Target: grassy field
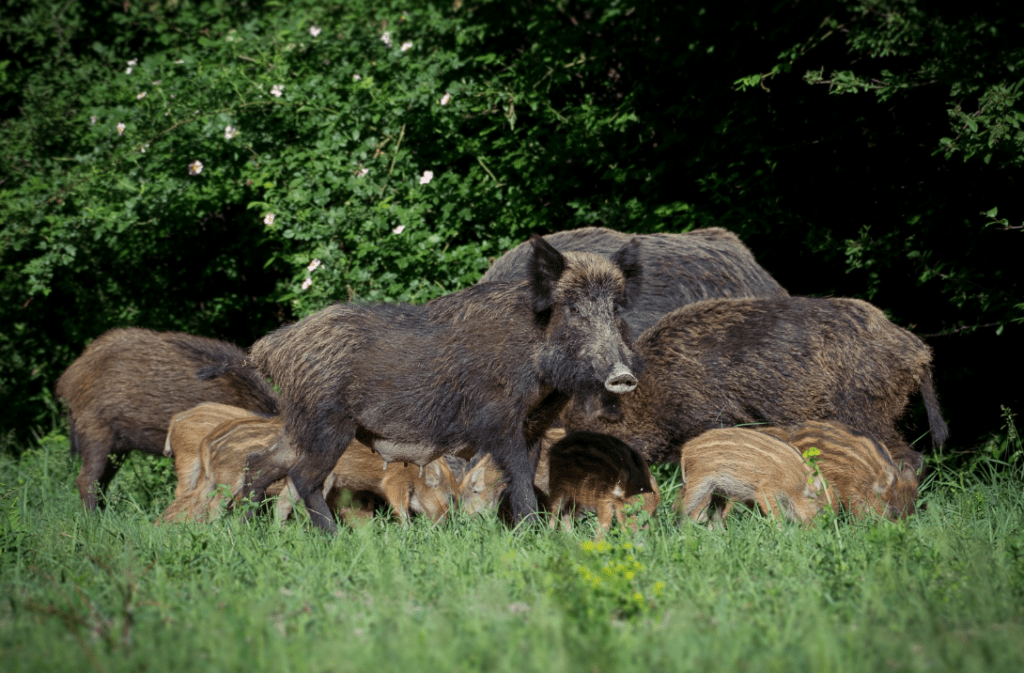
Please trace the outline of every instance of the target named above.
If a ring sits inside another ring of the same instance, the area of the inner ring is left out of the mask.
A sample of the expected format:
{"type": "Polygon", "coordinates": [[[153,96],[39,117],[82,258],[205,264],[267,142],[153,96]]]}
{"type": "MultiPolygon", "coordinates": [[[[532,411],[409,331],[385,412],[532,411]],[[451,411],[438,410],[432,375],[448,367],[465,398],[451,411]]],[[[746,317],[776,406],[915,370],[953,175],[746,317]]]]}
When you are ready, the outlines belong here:
{"type": "Polygon", "coordinates": [[[619,533],[595,543],[586,524],[571,534],[544,530],[507,531],[495,518],[458,515],[437,526],[420,519],[407,526],[381,517],[328,539],[301,522],[280,527],[264,519],[247,525],[233,515],[213,525],[152,525],[173,493],[170,462],[133,455],[115,481],[109,506],[102,514],[84,514],[73,483],[78,464],[70,458],[67,438],[52,434],[17,460],[0,457],[0,671],[242,670],[249,671],[395,671],[428,670],[543,671],[710,670],[737,671],[1024,671],[1024,481],[1019,470],[942,472],[922,492],[926,510],[900,524],[823,519],[813,528],[784,525],[750,514],[735,515],[726,531],[677,523],[670,507],[679,478],[660,472],[666,499],[649,528],[634,535],[619,533]]]}

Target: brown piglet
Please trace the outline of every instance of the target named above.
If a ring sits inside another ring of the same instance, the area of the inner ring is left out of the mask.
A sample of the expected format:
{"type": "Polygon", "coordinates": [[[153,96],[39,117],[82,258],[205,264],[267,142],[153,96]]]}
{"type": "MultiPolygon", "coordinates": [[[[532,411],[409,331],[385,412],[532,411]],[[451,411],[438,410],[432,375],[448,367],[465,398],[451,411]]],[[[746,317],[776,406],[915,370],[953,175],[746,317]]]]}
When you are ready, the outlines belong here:
{"type": "Polygon", "coordinates": [[[554,528],[560,515],[564,527],[571,530],[573,517],[582,511],[595,511],[602,531],[609,531],[613,516],[621,526],[625,524],[623,508],[637,496],[641,497],[644,510],[652,515],[660,500],[660,493],[647,465],[641,456],[627,444],[611,436],[598,433],[576,432],[568,435],[551,447],[549,455],[551,520],[550,525],[554,528]]]}

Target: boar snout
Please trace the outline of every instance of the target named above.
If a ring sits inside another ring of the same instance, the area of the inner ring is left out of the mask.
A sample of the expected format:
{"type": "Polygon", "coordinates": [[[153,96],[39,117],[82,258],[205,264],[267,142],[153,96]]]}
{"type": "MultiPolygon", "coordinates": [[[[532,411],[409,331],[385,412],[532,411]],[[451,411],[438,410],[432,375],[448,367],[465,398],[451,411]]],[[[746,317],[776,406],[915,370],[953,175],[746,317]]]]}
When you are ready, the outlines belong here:
{"type": "Polygon", "coordinates": [[[637,386],[637,378],[625,366],[619,365],[606,380],[604,384],[606,389],[613,393],[619,394],[633,391],[637,386]]]}

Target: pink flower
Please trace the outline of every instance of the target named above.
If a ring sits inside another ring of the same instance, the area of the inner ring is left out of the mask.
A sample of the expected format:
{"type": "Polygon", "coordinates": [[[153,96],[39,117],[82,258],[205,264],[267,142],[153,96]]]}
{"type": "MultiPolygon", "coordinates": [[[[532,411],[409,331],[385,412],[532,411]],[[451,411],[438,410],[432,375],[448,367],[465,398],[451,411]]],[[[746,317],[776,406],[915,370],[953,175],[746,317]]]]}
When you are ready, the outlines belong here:
{"type": "Polygon", "coordinates": [[[273,85],[270,94],[276,97],[281,97],[283,93],[284,85],[276,84],[278,85],[273,85]]]}
{"type": "Polygon", "coordinates": [[[311,286],[313,282],[311,278],[307,277],[303,282],[301,288],[302,290],[306,290],[311,286]]]}
{"type": "Polygon", "coordinates": [[[118,132],[118,136],[123,135],[126,129],[126,125],[122,122],[119,122],[116,127],[118,132]]]}
{"type": "Polygon", "coordinates": [[[451,95],[447,90],[440,100],[440,105],[444,106],[448,104],[449,103],[451,99],[451,95]]]}
{"type": "Polygon", "coordinates": [[[201,161],[197,160],[188,165],[188,169],[189,175],[199,175],[202,171],[204,167],[201,161]]]}
{"type": "Polygon", "coordinates": [[[390,32],[386,31],[381,35],[380,39],[384,42],[386,46],[390,48],[392,46],[392,42],[390,32]]]}
{"type": "Polygon", "coordinates": [[[309,34],[314,38],[318,37],[322,29],[319,27],[314,25],[309,28],[309,34]]]}
{"type": "Polygon", "coordinates": [[[430,183],[434,176],[434,172],[427,170],[423,174],[419,181],[420,185],[425,185],[430,183]]]}
{"type": "Polygon", "coordinates": [[[321,264],[321,260],[315,258],[311,262],[307,267],[307,270],[311,273],[317,269],[321,264]]]}
{"type": "Polygon", "coordinates": [[[401,44],[400,49],[403,52],[407,51],[413,47],[413,42],[411,41],[406,41],[401,44]]]}
{"type": "Polygon", "coordinates": [[[143,91],[138,94],[137,95],[137,100],[140,100],[146,97],[147,93],[146,91],[143,91]]]}
{"type": "Polygon", "coordinates": [[[405,225],[403,224],[404,225],[399,225],[396,227],[392,229],[392,233],[396,235],[401,234],[405,229],[405,225]]]}
{"type": "Polygon", "coordinates": [[[275,214],[272,212],[268,212],[263,219],[264,224],[267,226],[272,226],[275,220],[275,214]]]}
{"type": "Polygon", "coordinates": [[[364,168],[360,167],[360,169],[356,172],[357,177],[364,177],[368,174],[369,170],[368,168],[364,168]]]}
{"type": "Polygon", "coordinates": [[[238,135],[238,130],[234,127],[229,125],[225,127],[224,136],[226,140],[230,140],[238,135]]]}

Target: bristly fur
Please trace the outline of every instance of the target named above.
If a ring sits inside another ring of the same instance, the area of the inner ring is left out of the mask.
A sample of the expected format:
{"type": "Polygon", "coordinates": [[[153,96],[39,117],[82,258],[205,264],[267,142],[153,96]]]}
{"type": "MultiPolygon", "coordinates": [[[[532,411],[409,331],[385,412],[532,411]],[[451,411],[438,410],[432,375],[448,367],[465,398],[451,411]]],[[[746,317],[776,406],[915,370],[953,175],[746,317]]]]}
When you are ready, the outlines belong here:
{"type": "Polygon", "coordinates": [[[802,454],[815,447],[820,453],[814,461],[829,486],[832,503],[860,516],[872,511],[892,519],[901,518],[914,513],[918,486],[917,480],[905,473],[893,460],[885,446],[876,440],[841,423],[812,421],[802,424],[783,427],[759,427],[755,429],[785,441],[802,454]]]}
{"type": "Polygon", "coordinates": [[[624,518],[622,508],[635,496],[642,495],[646,511],[652,515],[660,499],[660,494],[646,463],[640,455],[627,444],[609,435],[587,432],[568,433],[550,448],[549,459],[550,504],[554,517],[562,516],[565,524],[580,511],[593,511],[597,513],[600,525],[607,531],[610,527],[613,515],[622,525],[624,518]]]}
{"type": "Polygon", "coordinates": [[[679,457],[685,482],[677,497],[676,506],[679,513],[699,522],[727,516],[733,501],[756,507],[765,515],[780,515],[790,520],[809,523],[825,504],[822,480],[812,475],[811,470],[794,447],[775,437],[746,428],[728,428],[707,431],[683,445],[679,457]]]}
{"type": "MultiPolygon", "coordinates": [[[[288,472],[318,524],[333,531],[333,520],[317,497],[319,486],[353,437],[378,451],[386,461],[404,460],[422,466],[444,454],[479,449],[489,452],[509,479],[509,500],[517,521],[536,511],[531,451],[535,449],[567,399],[583,385],[607,385],[614,372],[638,366],[615,310],[629,292],[622,270],[601,256],[582,253],[561,254],[540,243],[534,278],[524,283],[486,283],[416,306],[401,304],[333,305],[295,324],[270,333],[252,347],[249,360],[264,371],[282,389],[282,411],[290,441],[294,442],[302,459],[288,472]],[[537,320],[538,310],[547,314],[544,321],[537,320]]],[[[259,498],[265,486],[262,477],[247,487],[259,498]]]]}
{"type": "MultiPolygon", "coordinates": [[[[737,236],[722,228],[711,227],[680,234],[651,234],[635,236],[600,227],[588,227],[546,235],[542,238],[559,252],[588,252],[610,257],[633,239],[638,243],[637,264],[642,268],[643,286],[635,286],[621,315],[636,336],[653,325],[662,316],[675,308],[706,299],[753,297],[783,297],[789,295],[756,260],[750,251],[737,236]]],[[[487,270],[479,282],[521,281],[535,276],[530,266],[535,244],[528,240],[506,253],[487,270]]],[[[621,265],[628,280],[631,264],[621,265]]]]}
{"type": "Polygon", "coordinates": [[[208,338],[179,333],[161,333],[139,328],[111,329],[93,341],[59,378],[56,384],[56,395],[67,402],[72,445],[83,457],[83,465],[77,481],[80,494],[88,509],[96,507],[97,483],[102,491],[116,472],[116,464],[108,460],[109,454],[139,450],[158,455],[162,453],[171,416],[205,402],[219,402],[265,414],[276,414],[277,400],[271,388],[258,373],[242,366],[246,354],[232,344],[208,338]]]}
{"type": "Polygon", "coordinates": [[[945,440],[945,428],[930,380],[931,351],[919,338],[890,322],[878,308],[855,299],[789,297],[778,299],[716,299],[696,303],[672,311],[636,340],[634,348],[647,368],[635,391],[627,395],[600,394],[597,399],[575,399],[562,417],[567,429],[606,432],[629,442],[650,462],[676,461],[680,445],[709,429],[754,423],[793,424],[811,420],[841,421],[883,443],[912,477],[921,465],[921,454],[911,448],[896,429],[896,422],[905,411],[910,394],[920,391],[928,408],[935,442],[945,440]]]}

